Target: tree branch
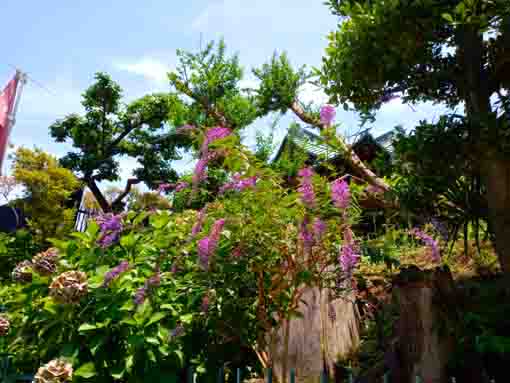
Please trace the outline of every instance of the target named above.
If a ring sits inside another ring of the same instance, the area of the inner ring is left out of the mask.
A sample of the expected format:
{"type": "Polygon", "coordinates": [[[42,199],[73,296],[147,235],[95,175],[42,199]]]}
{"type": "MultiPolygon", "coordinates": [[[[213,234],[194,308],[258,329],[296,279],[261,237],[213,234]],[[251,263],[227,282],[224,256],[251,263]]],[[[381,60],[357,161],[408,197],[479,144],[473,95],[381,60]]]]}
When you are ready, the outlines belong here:
{"type": "Polygon", "coordinates": [[[137,178],[129,178],[127,182],[124,191],[120,194],[117,197],[112,203],[112,207],[114,208],[115,207],[128,195],[132,188],[132,186],[141,182],[141,180],[137,178]]]}
{"type": "Polygon", "coordinates": [[[95,180],[93,176],[88,176],[90,177],[85,177],[85,181],[104,213],[108,213],[112,210],[110,205],[98,187],[95,180]]]}
{"type": "MultiPolygon", "coordinates": [[[[389,185],[382,179],[375,174],[362,162],[354,151],[341,139],[342,149],[345,154],[345,159],[349,164],[358,174],[362,178],[369,183],[382,189],[386,192],[390,191],[389,185]]],[[[306,123],[314,126],[321,130],[327,128],[320,121],[307,113],[304,110],[296,100],[291,104],[290,108],[296,115],[299,118],[306,123]]]]}
{"type": "Polygon", "coordinates": [[[219,122],[220,126],[231,128],[231,125],[221,111],[220,111],[214,106],[210,104],[208,98],[200,98],[192,92],[188,85],[177,79],[174,81],[176,89],[180,91],[197,102],[198,102],[203,106],[207,113],[209,115],[219,122]]]}

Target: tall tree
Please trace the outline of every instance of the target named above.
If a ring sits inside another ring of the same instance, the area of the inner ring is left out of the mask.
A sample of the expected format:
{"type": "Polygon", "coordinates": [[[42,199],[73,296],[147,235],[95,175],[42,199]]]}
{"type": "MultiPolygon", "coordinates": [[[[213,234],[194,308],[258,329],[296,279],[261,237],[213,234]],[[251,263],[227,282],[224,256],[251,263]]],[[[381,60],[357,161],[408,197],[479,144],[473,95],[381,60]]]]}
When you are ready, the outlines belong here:
{"type": "Polygon", "coordinates": [[[471,157],[476,172],[481,176],[486,187],[490,221],[495,237],[495,247],[504,271],[510,274],[510,154],[509,103],[508,92],[510,84],[510,3],[506,0],[374,0],[361,2],[353,0],[328,0],[329,7],[340,19],[338,30],[330,34],[321,72],[321,82],[335,103],[352,103],[356,109],[368,115],[394,97],[401,97],[404,102],[411,103],[426,101],[446,104],[450,107],[465,106],[464,145],[458,149],[471,157]]]}
{"type": "Polygon", "coordinates": [[[171,181],[176,178],[176,172],[171,166],[171,161],[180,158],[178,148],[189,144],[189,139],[184,136],[168,134],[165,128],[165,123],[178,125],[182,123],[183,104],[175,94],[152,94],[135,101],[126,106],[122,104],[122,89],[106,74],[98,72],[95,76],[95,83],[88,88],[83,95],[82,104],[85,110],[85,115],[72,114],[50,126],[51,135],[58,142],[70,141],[76,150],[69,153],[61,159],[61,163],[78,174],[93,193],[103,211],[107,212],[119,209],[132,186],[143,181],[151,188],[155,188],[158,183],[171,181]],[[99,188],[97,183],[104,180],[115,181],[119,179],[119,164],[117,159],[122,156],[136,157],[140,166],[134,170],[134,177],[128,179],[125,188],[113,201],[109,202],[99,188]]]}
{"type": "Polygon", "coordinates": [[[15,154],[13,164],[13,176],[18,184],[24,187],[25,198],[15,202],[22,207],[24,212],[29,218],[29,226],[37,243],[42,246],[48,244],[48,239],[55,238],[61,238],[71,231],[74,225],[75,209],[66,206],[67,201],[73,192],[80,187],[80,182],[71,171],[60,166],[56,158],[38,149],[32,150],[20,147],[15,154]]]}
{"type": "Polygon", "coordinates": [[[290,111],[303,122],[321,130],[339,150],[345,152],[345,158],[361,177],[385,190],[390,189],[385,181],[375,175],[358,157],[342,137],[338,136],[330,126],[321,122],[318,111],[314,106],[302,104],[299,99],[300,88],[306,84],[310,76],[304,67],[296,69],[292,66],[285,53],[279,55],[275,53],[268,63],[253,70],[253,74],[259,81],[255,88],[245,89],[241,87],[243,72],[239,64],[237,55],[228,58],[225,53],[225,45],[222,40],[218,45],[211,43],[202,51],[196,54],[179,51],[180,63],[176,71],[169,74],[170,82],[176,90],[192,99],[189,109],[195,114],[188,119],[198,125],[211,126],[216,124],[235,129],[240,129],[247,126],[257,118],[273,113],[285,113],[290,111]]]}

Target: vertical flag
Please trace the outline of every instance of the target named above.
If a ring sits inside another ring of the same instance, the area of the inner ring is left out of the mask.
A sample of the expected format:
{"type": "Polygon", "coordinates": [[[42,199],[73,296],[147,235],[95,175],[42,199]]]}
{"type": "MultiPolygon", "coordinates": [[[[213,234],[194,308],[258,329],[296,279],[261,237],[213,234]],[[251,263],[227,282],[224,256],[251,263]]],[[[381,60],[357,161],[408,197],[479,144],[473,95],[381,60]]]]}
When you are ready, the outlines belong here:
{"type": "Polygon", "coordinates": [[[8,83],[0,95],[0,174],[2,167],[3,161],[6,153],[7,145],[10,132],[14,118],[16,94],[17,93],[19,78],[19,72],[17,72],[13,79],[8,83]]]}

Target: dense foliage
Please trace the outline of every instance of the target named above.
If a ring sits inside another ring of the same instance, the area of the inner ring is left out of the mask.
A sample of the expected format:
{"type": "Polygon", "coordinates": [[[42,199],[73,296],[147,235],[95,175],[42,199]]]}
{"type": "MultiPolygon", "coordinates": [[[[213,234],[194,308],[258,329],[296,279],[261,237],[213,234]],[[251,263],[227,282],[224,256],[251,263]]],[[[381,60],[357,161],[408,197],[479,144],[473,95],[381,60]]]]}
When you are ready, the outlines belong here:
{"type": "MultiPolygon", "coordinates": [[[[75,233],[70,241],[53,241],[58,249],[42,253],[17,268],[14,276],[16,283],[0,290],[11,325],[7,338],[8,350],[15,354],[18,367],[30,368],[36,360],[41,365],[57,357],[66,358],[72,365],[76,379],[144,381],[150,376],[159,381],[171,379],[185,365],[196,364],[203,373],[216,365],[235,360],[241,349],[255,350],[262,363],[268,363],[271,353],[265,334],[271,334],[295,313],[303,288],[308,285],[344,289],[357,259],[356,248],[350,226],[357,211],[346,183],[340,180],[330,185],[307,168],[300,172],[301,186],[297,192],[281,186],[281,179],[269,169],[258,166],[256,158],[242,147],[232,133],[220,139],[208,140],[215,128],[199,136],[207,143],[207,152],[220,155],[213,166],[220,166],[233,177],[200,212],[185,209],[181,212],[158,211],[105,216],[89,226],[85,233],[75,233]]],[[[185,187],[174,194],[188,193],[185,187]]],[[[200,182],[195,186],[199,189],[207,185],[200,182]]]]}
{"type": "Polygon", "coordinates": [[[464,221],[478,220],[480,209],[472,203],[482,195],[493,237],[503,270],[510,271],[510,233],[509,206],[510,180],[508,107],[510,38],[510,7],[507,1],[473,1],[469,0],[441,1],[432,0],[418,1],[397,0],[389,3],[383,0],[360,2],[348,0],[332,0],[327,3],[339,20],[338,30],[330,34],[328,46],[319,75],[321,83],[334,102],[342,103],[349,109],[349,103],[367,116],[391,99],[399,98],[406,103],[429,101],[442,104],[452,109],[459,108],[465,112],[459,117],[451,112],[436,124],[424,123],[416,135],[413,155],[434,164],[432,173],[420,172],[415,174],[422,179],[414,187],[434,198],[444,194],[441,188],[452,189],[453,199],[450,204],[457,205],[456,195],[471,199],[461,207],[468,216],[464,221]],[[436,181],[438,176],[445,182],[431,195],[429,191],[438,185],[436,181]],[[442,143],[431,152],[431,141],[442,143]],[[373,56],[379,57],[378,66],[373,65],[373,56]],[[431,135],[424,140],[424,131],[431,135]]]}
{"type": "Polygon", "coordinates": [[[73,206],[68,206],[67,200],[81,186],[78,180],[71,171],[60,166],[56,158],[38,149],[32,150],[20,147],[15,154],[13,165],[13,176],[20,185],[24,187],[24,198],[16,202],[28,218],[30,229],[37,243],[43,246],[52,238],[62,238],[73,230],[76,210],[73,206]]]}

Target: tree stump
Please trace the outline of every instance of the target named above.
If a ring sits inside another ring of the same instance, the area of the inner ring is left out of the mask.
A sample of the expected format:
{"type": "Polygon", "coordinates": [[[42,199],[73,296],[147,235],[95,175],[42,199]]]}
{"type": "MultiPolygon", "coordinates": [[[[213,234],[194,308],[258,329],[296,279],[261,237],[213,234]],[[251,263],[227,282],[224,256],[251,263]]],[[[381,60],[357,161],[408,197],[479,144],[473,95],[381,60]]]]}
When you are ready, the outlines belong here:
{"type": "Polygon", "coordinates": [[[360,339],[359,314],[354,302],[355,294],[347,294],[330,302],[329,297],[330,290],[320,290],[316,287],[310,287],[304,292],[299,310],[303,317],[293,318],[288,323],[288,353],[285,359],[285,339],[286,323],[280,328],[273,340],[273,370],[274,378],[281,382],[284,369],[289,382],[289,372],[291,368],[296,369],[296,382],[311,383],[319,382],[321,373],[325,366],[332,376],[336,362],[340,359],[359,347],[360,339]],[[324,350],[321,346],[321,331],[324,342],[324,350]]]}
{"type": "Polygon", "coordinates": [[[455,294],[452,276],[449,270],[440,268],[430,271],[423,271],[414,266],[401,270],[401,273],[394,279],[394,296],[398,302],[400,314],[396,327],[397,342],[395,351],[398,362],[391,372],[393,382],[406,383],[414,383],[416,375],[421,377],[422,381],[429,383],[448,383],[447,368],[449,358],[454,349],[454,335],[452,331],[456,319],[455,294]]]}

